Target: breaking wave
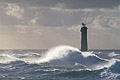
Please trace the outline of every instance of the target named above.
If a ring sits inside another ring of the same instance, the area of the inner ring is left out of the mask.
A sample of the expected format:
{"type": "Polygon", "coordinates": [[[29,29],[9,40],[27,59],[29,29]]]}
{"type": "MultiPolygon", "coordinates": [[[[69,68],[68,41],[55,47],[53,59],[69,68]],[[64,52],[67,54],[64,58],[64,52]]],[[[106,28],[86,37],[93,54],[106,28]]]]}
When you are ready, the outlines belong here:
{"type": "Polygon", "coordinates": [[[85,69],[89,69],[94,70],[101,69],[107,67],[105,68],[112,66],[114,63],[115,65],[116,60],[114,59],[109,60],[101,58],[96,55],[92,52],[82,52],[78,49],[70,46],[63,45],[61,46],[60,46],[53,48],[49,50],[45,53],[44,54],[34,53],[19,54],[15,53],[17,54],[13,54],[11,51],[11,55],[9,52],[5,53],[5,52],[1,54],[0,55],[1,59],[0,57],[0,63],[9,63],[15,61],[22,61],[26,63],[33,64],[51,65],[58,66],[73,66],[77,65],[78,67],[78,65],[84,67],[85,69]]]}
{"type": "MultiPolygon", "coordinates": [[[[116,54],[114,51],[107,54],[107,53],[98,52],[92,51],[86,52],[82,52],[78,49],[70,46],[62,45],[61,45],[48,50],[47,51],[43,53],[35,52],[31,52],[19,53],[23,51],[17,51],[18,53],[11,51],[4,51],[0,53],[0,69],[1,71],[8,70],[8,72],[12,70],[14,71],[21,72],[19,71],[24,70],[22,73],[21,71],[22,75],[24,71],[25,72],[24,76],[27,72],[28,73],[33,75],[38,73],[47,75],[46,74],[53,76],[53,74],[56,73],[54,76],[59,76],[61,79],[61,76],[66,79],[65,77],[69,77],[74,78],[69,80],[74,80],[76,77],[76,80],[82,79],[83,77],[83,80],[89,80],[90,77],[93,80],[119,80],[120,78],[120,67],[119,69],[120,63],[120,54],[116,54]],[[85,79],[86,77],[87,75],[87,79],[85,79]],[[52,75],[51,74],[52,72],[52,75]]],[[[40,76],[39,74],[38,77],[40,76]]],[[[42,75],[41,76],[42,78],[42,75]]]]}

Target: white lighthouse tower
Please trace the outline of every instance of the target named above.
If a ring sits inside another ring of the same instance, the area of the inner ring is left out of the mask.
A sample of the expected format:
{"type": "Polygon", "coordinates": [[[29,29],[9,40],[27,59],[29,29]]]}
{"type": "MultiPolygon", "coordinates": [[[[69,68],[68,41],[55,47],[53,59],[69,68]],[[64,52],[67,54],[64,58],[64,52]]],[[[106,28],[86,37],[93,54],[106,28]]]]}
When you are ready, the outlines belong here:
{"type": "Polygon", "coordinates": [[[87,29],[86,24],[82,23],[82,26],[80,32],[81,30],[81,51],[88,51],[87,38],[87,31],[88,27],[87,29]]]}

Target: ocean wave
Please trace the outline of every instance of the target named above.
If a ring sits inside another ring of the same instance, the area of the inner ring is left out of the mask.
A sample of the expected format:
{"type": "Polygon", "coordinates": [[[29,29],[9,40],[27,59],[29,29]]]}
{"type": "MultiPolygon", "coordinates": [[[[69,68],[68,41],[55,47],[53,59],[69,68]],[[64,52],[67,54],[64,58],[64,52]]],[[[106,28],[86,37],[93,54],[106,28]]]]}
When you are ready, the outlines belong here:
{"type": "Polygon", "coordinates": [[[11,53],[1,53],[0,55],[1,59],[0,57],[0,63],[3,64],[9,64],[11,62],[18,61],[22,61],[28,64],[37,64],[46,65],[50,66],[48,65],[59,66],[72,66],[79,65],[81,69],[87,69],[96,70],[106,68],[104,67],[108,68],[116,63],[116,60],[114,59],[109,60],[101,58],[95,54],[93,53],[95,52],[82,52],[78,49],[70,46],[62,45],[60,46],[58,46],[53,48],[49,50],[45,53],[44,54],[36,53],[31,53],[33,52],[29,53],[21,54],[15,53],[9,52],[11,53]]]}
{"type": "Polygon", "coordinates": [[[120,70],[119,65],[120,67],[120,61],[118,57],[119,57],[119,54],[118,54],[113,51],[109,53],[97,52],[94,51],[82,52],[78,49],[70,46],[62,45],[63,46],[58,46],[54,48],[50,49],[46,52],[42,54],[38,52],[38,53],[33,51],[33,52],[28,51],[30,50],[21,53],[16,51],[16,53],[11,51],[2,51],[0,54],[0,68],[1,74],[6,72],[6,74],[1,76],[0,77],[6,78],[8,75],[8,79],[12,75],[13,77],[20,76],[21,74],[21,78],[30,79],[26,76],[31,76],[37,79],[41,79],[45,77],[49,79],[50,78],[51,80],[53,76],[55,76],[54,79],[67,80],[67,79],[72,80],[112,80],[120,80],[120,70]]]}
{"type": "Polygon", "coordinates": [[[92,53],[94,52],[82,52],[78,49],[70,46],[66,46],[62,45],[64,46],[60,46],[50,49],[45,56],[44,56],[36,63],[42,63],[44,65],[60,65],[71,66],[76,64],[76,63],[84,66],[88,69],[96,70],[97,69],[101,69],[105,67],[109,67],[115,63],[115,60],[109,60],[103,59],[94,54],[92,53]]]}

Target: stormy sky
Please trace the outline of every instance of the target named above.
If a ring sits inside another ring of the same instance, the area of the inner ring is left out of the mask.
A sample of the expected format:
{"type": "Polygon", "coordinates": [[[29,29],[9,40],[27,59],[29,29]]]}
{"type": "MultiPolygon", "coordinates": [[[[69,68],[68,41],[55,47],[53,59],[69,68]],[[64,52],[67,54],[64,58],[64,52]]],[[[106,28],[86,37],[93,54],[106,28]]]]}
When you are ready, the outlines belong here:
{"type": "Polygon", "coordinates": [[[120,35],[119,37],[120,31],[120,0],[0,0],[0,48],[3,49],[33,49],[50,48],[59,45],[70,45],[79,48],[80,46],[80,33],[81,23],[83,22],[87,24],[88,30],[88,41],[89,49],[120,49],[120,35]]]}

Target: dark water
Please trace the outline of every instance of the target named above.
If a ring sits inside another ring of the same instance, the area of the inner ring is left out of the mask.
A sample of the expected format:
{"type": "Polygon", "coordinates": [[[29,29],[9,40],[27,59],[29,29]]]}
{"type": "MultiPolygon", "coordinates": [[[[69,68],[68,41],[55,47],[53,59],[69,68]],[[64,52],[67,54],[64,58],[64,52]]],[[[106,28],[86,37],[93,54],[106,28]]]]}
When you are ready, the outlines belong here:
{"type": "Polygon", "coordinates": [[[68,46],[60,46],[47,50],[5,50],[0,50],[0,80],[120,80],[120,50],[92,50],[88,52],[81,52],[76,48],[75,48],[68,46]]]}

